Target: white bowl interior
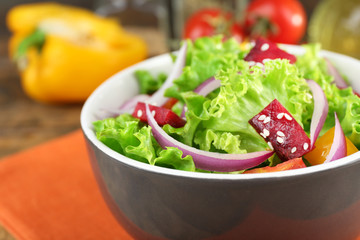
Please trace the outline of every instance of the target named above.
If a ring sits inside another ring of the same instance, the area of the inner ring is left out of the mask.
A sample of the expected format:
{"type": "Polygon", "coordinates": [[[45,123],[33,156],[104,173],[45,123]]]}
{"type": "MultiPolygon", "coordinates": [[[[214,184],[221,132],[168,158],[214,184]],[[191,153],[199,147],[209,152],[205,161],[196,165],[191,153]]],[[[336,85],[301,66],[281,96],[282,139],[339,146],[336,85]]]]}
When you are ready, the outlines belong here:
{"type": "MultiPolygon", "coordinates": [[[[138,87],[137,82],[134,76],[134,71],[140,69],[147,70],[156,75],[162,72],[169,73],[173,65],[169,54],[164,54],[134,65],[116,74],[107,80],[96,89],[87,100],[84,105],[81,114],[81,125],[84,133],[91,142],[105,153],[116,159],[134,167],[165,174],[169,174],[188,177],[203,178],[228,179],[245,179],[290,176],[300,174],[307,174],[347,165],[360,161],[360,151],[339,161],[335,161],[330,163],[314,166],[306,168],[280,172],[255,174],[217,174],[199,173],[176,170],[154,166],[139,162],[128,158],[110,149],[98,140],[95,135],[92,124],[95,120],[99,120],[99,116],[103,114],[105,110],[118,108],[125,101],[138,93],[138,87]]],[[[355,90],[360,92],[360,61],[350,57],[327,51],[322,51],[321,54],[331,60],[340,70],[340,72],[345,74],[355,90]]],[[[304,53],[304,48],[297,46],[284,45],[283,47],[293,54],[300,55],[304,53]]]]}

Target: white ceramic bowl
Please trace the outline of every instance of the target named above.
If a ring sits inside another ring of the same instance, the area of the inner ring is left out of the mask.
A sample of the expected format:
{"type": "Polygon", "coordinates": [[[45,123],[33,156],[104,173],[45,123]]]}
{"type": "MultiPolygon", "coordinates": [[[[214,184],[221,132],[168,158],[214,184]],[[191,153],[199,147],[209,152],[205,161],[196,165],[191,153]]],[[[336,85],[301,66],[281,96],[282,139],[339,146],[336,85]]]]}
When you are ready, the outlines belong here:
{"type": "MultiPolygon", "coordinates": [[[[182,171],[153,166],[130,159],[110,149],[96,139],[92,124],[104,108],[115,108],[121,105],[124,101],[137,94],[138,88],[133,72],[138,69],[148,70],[152,73],[169,72],[172,67],[171,58],[167,53],[144,61],[120,72],[113,76],[96,89],[84,104],[81,115],[81,125],[86,140],[93,169],[103,195],[114,215],[135,239],[314,239],[339,240],[354,239],[360,235],[360,151],[354,154],[338,161],[306,168],[281,172],[243,175],[198,173],[182,171]]],[[[343,72],[347,75],[354,88],[360,92],[360,61],[340,54],[323,51],[322,54],[330,59],[343,72]]],[[[300,54],[305,50],[296,46],[285,46],[291,53],[300,54]]]]}

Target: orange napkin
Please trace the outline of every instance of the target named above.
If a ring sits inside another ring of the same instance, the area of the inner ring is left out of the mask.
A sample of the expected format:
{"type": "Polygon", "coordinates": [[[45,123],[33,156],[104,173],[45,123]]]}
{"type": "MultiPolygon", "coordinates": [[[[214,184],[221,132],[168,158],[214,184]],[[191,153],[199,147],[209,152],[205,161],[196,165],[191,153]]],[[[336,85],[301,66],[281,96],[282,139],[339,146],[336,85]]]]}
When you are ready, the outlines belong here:
{"type": "Polygon", "coordinates": [[[95,180],[88,157],[84,139],[80,130],[77,131],[22,152],[6,157],[0,161],[0,223],[17,239],[35,240],[46,239],[58,240],[69,239],[119,239],[124,240],[132,238],[116,221],[107,207],[95,180]]]}

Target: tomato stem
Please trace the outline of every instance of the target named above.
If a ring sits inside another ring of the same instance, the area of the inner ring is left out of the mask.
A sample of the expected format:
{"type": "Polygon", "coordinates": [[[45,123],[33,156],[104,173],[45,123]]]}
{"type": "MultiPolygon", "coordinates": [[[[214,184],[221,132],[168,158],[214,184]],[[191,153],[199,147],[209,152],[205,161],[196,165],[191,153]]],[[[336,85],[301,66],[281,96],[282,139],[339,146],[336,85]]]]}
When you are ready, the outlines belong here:
{"type": "Polygon", "coordinates": [[[277,25],[273,24],[268,18],[260,16],[257,16],[255,20],[254,24],[251,25],[247,30],[250,36],[254,38],[260,37],[260,36],[264,37],[268,37],[270,35],[275,35],[277,34],[279,30],[277,25]]]}

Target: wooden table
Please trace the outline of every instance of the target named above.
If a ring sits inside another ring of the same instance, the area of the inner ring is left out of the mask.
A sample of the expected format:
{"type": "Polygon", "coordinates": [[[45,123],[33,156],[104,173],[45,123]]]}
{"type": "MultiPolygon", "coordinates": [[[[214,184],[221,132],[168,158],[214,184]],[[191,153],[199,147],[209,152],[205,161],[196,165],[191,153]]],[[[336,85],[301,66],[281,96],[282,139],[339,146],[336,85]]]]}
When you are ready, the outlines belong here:
{"type": "MultiPolygon", "coordinates": [[[[80,128],[80,113],[83,104],[59,105],[47,105],[36,102],[25,95],[21,87],[20,80],[17,69],[14,63],[9,60],[7,50],[8,35],[0,35],[0,158],[34,146],[41,143],[65,134],[80,128]]],[[[164,35],[156,29],[149,28],[145,29],[137,27],[129,27],[127,30],[141,36],[148,43],[149,49],[149,57],[158,55],[167,52],[164,35]]],[[[9,240],[14,239],[0,224],[0,240],[9,240]]]]}

